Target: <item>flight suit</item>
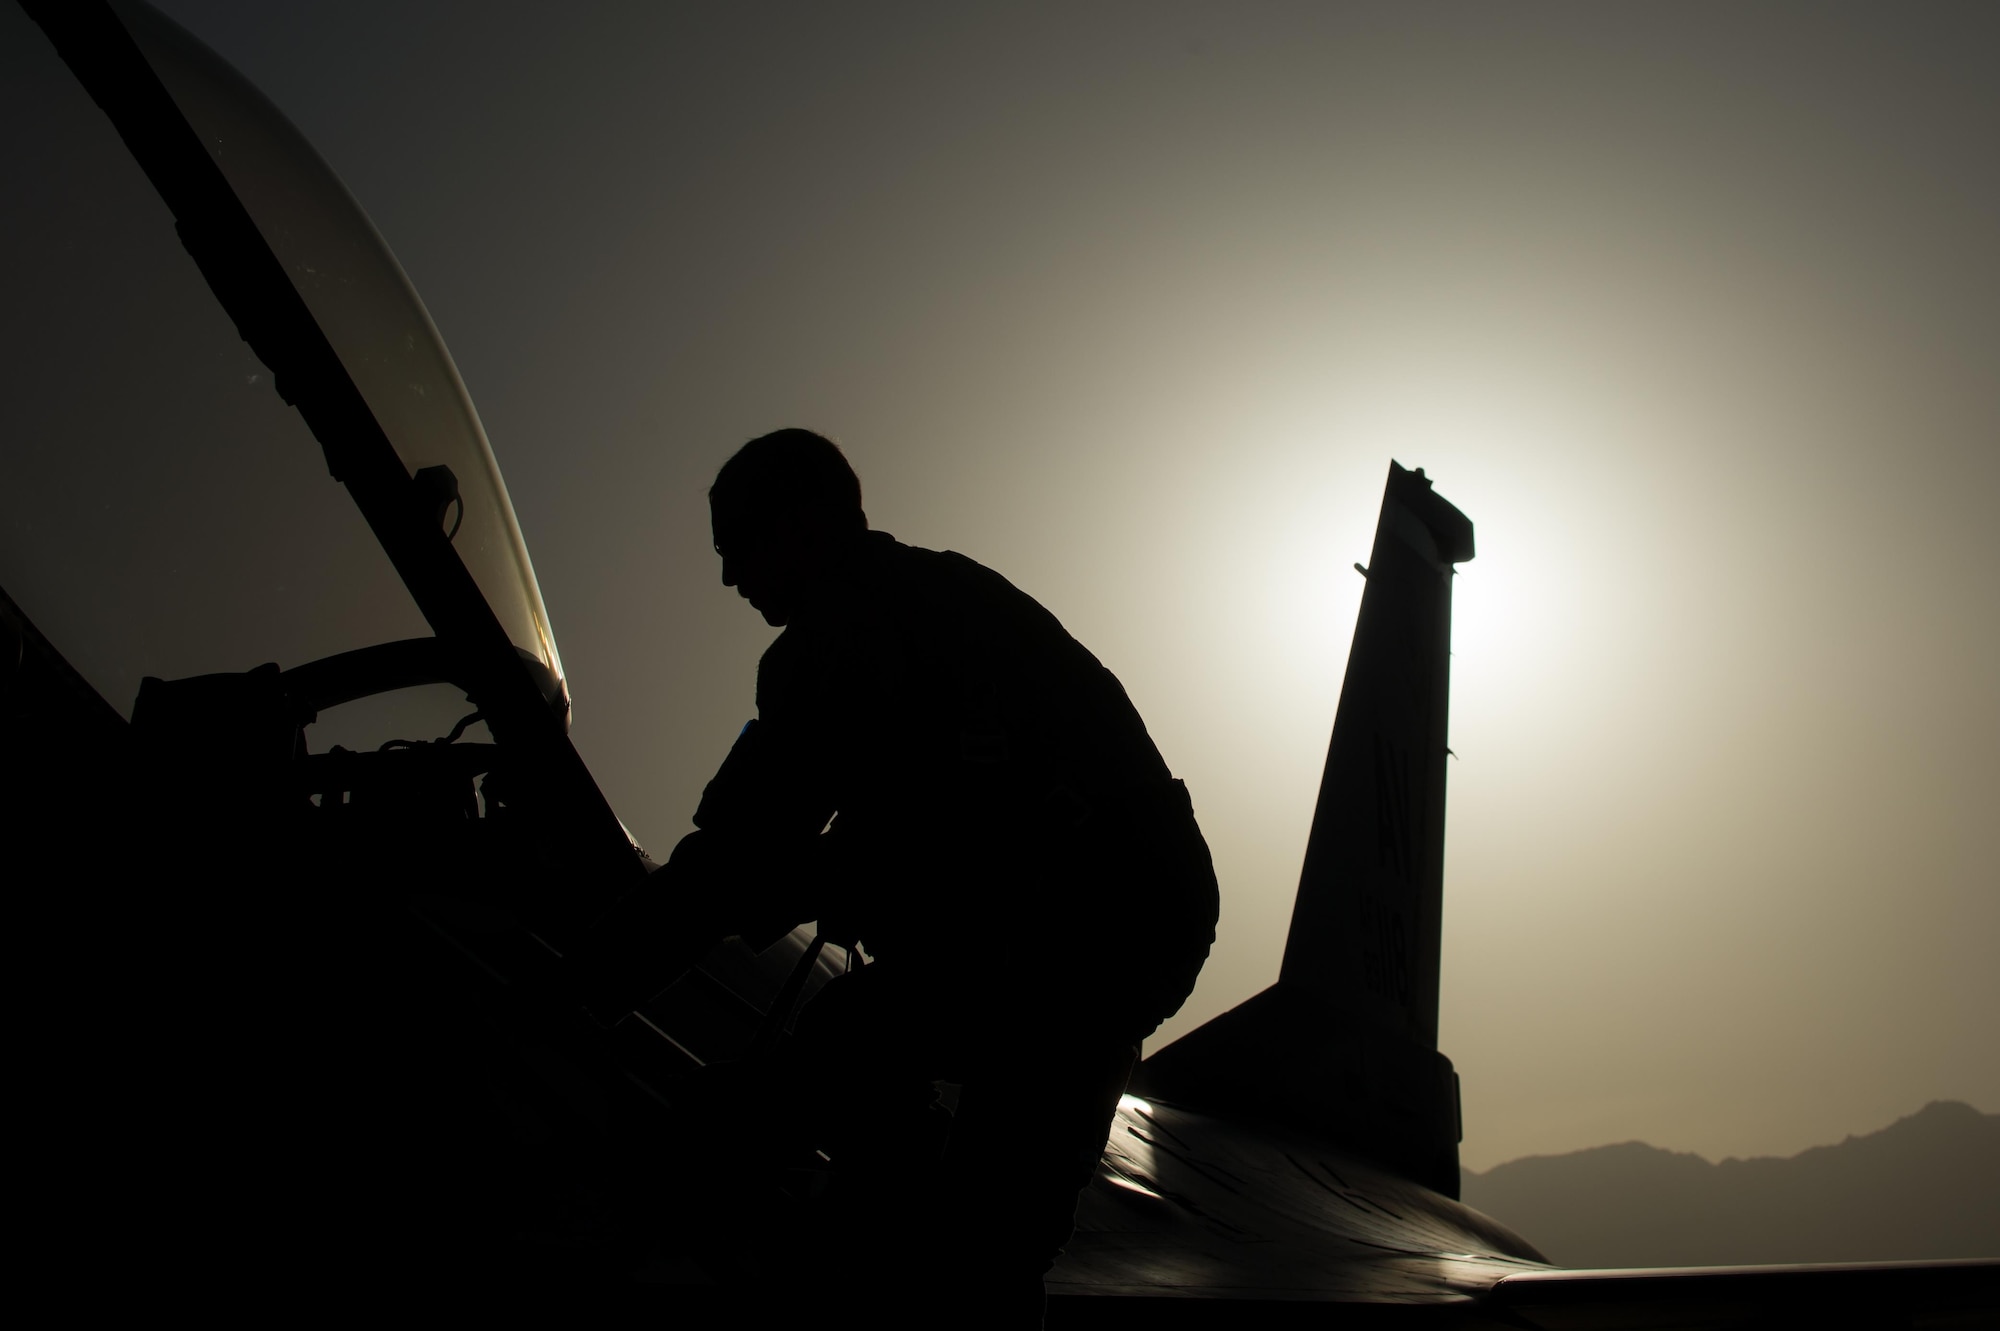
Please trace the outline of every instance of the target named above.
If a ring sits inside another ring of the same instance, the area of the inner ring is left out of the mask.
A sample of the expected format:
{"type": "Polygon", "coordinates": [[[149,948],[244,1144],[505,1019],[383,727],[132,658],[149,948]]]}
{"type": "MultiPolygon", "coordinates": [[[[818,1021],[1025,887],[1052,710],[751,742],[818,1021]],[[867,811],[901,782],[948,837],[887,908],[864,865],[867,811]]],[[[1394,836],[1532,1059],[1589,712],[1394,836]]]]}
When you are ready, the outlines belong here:
{"type": "Polygon", "coordinates": [[[710,928],[762,943],[809,919],[841,941],[860,940],[871,964],[829,983],[798,1021],[796,1047],[837,1168],[893,1172],[898,1143],[929,1104],[933,1080],[962,1085],[942,1187],[930,1190],[938,1215],[922,1263],[958,1271],[962,1287],[1034,1286],[1068,1237],[1077,1190],[1089,1180],[1139,1041],[1183,1003],[1213,940],[1218,904],[1213,869],[1182,785],[1174,780],[1118,681],[1041,606],[993,572],[962,556],[914,548],[872,531],[860,551],[767,650],[758,670],[757,712],[708,789],[674,862],[715,895],[710,928]]]}

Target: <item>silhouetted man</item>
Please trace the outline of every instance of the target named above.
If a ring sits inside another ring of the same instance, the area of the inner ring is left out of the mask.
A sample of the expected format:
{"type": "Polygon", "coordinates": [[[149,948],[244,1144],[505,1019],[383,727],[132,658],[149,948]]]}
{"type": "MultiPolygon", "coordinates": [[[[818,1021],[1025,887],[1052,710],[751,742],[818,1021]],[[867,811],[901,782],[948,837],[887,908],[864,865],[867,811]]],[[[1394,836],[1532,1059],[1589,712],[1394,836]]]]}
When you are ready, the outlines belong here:
{"type": "Polygon", "coordinates": [[[757,712],[708,789],[664,873],[666,891],[678,894],[674,974],[716,938],[739,933],[756,946],[816,919],[824,935],[859,942],[872,960],[831,982],[800,1016],[794,1047],[805,1106],[814,1114],[853,1218],[847,1232],[878,1235],[865,1286],[904,1289],[932,1273],[1000,1324],[1038,1325],[1042,1274],[1068,1239],[1077,1192],[1092,1175],[1139,1041],[1183,1003],[1213,940],[1218,889],[1183,786],[1173,779],[1118,681],[1040,605],[980,564],[868,530],[858,481],[839,449],[809,430],[785,430],[750,441],[722,469],[709,494],[722,578],[783,632],[762,657],[757,712]],[[929,1190],[913,1194],[937,1080],[962,1086],[944,1165],[929,1190]],[[870,1220],[895,1215],[894,1251],[880,1251],[879,1233],[870,1220]]]}

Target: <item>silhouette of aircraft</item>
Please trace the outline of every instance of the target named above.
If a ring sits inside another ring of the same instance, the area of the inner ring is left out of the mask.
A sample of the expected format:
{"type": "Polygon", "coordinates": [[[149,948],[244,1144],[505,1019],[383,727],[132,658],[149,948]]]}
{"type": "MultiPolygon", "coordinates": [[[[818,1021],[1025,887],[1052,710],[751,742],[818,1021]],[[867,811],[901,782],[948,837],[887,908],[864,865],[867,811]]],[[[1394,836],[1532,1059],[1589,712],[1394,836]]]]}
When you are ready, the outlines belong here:
{"type": "MultiPolygon", "coordinates": [[[[418,1278],[459,1295],[650,1288],[666,1307],[754,1306],[823,1179],[824,1158],[705,1161],[682,1112],[702,1069],[777,1043],[799,1002],[852,960],[802,929],[757,956],[733,941],[615,1030],[604,1031],[522,996],[578,929],[650,869],[567,739],[568,689],[510,501],[462,383],[414,291],[362,211],[302,136],[232,68],[155,10],[127,0],[25,0],[6,20],[8,82],[18,99],[45,99],[50,161],[144,174],[209,289],[310,430],[432,632],[292,665],[143,683],[128,723],[4,595],[0,660],[8,855],[60,1002],[48,1059],[74,1093],[39,1129],[95,1163],[47,1197],[73,1261],[122,1276],[149,1297],[193,1290],[207,1307],[381,1294],[418,1278]],[[472,716],[438,739],[311,753],[304,736],[321,711],[438,683],[463,690],[491,741],[466,740],[472,716]],[[79,84],[104,115],[63,118],[79,84]],[[115,162],[84,140],[124,145],[115,162]]],[[[1991,1325],[2000,1312],[2000,1262],[1677,1270],[1561,1271],[1519,1235],[1458,1202],[1457,1075],[1436,1046],[1451,590],[1454,566],[1473,557],[1473,526],[1422,473],[1391,464],[1282,967],[1272,987],[1146,1058],[1120,1108],[1069,1251],[1050,1278],[1054,1326],[1317,1325],[1330,1318],[1409,1325],[1734,1327],[1823,1316],[1902,1326],[1991,1325]]],[[[979,954],[1004,984],[1005,951],[979,954]]]]}

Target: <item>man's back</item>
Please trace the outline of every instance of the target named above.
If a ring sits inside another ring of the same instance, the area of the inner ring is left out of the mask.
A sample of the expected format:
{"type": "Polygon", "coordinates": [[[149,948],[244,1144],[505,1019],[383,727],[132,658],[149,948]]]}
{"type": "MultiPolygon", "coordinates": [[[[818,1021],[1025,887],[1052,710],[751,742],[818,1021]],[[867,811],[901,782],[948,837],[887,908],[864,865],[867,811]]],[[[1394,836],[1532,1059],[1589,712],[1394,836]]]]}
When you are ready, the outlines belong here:
{"type": "Polygon", "coordinates": [[[1170,779],[1168,770],[1118,680],[1047,611],[996,573],[963,556],[902,545],[885,533],[869,532],[864,546],[811,611],[796,618],[765,655],[759,671],[757,707],[765,724],[798,730],[803,741],[822,749],[844,815],[897,818],[909,800],[991,794],[1004,803],[979,810],[982,817],[1040,800],[1059,785],[1082,797],[1170,779]]]}
{"type": "Polygon", "coordinates": [[[767,652],[758,676],[759,723],[775,759],[819,784],[823,794],[809,804],[838,812],[830,840],[853,867],[846,902],[871,945],[914,944],[986,922],[1041,926],[1101,927],[1116,906],[1101,861],[1106,853],[1131,855],[1135,815],[1173,802],[1171,775],[1119,682],[1040,605],[992,571],[959,554],[909,547],[871,531],[863,547],[767,652]]]}

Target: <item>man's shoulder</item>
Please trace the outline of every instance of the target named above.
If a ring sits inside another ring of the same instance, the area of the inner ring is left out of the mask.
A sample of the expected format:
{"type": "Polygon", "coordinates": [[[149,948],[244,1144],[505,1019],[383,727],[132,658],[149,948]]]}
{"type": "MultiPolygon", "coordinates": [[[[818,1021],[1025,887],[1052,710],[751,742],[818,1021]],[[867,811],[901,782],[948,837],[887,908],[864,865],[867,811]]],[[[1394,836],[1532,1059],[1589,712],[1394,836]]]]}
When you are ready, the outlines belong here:
{"type": "Polygon", "coordinates": [[[964,557],[950,551],[939,551],[903,542],[886,531],[870,530],[865,537],[865,556],[860,566],[864,573],[911,568],[932,568],[954,563],[972,563],[964,557]]]}
{"type": "Polygon", "coordinates": [[[847,570],[840,587],[808,616],[802,616],[776,640],[766,658],[769,664],[813,661],[829,652],[866,655],[883,649],[883,644],[900,644],[902,650],[930,651],[942,644],[969,645],[996,639],[1023,643],[1069,641],[1069,635],[1046,609],[996,571],[959,552],[907,545],[885,532],[870,531],[864,555],[847,570]]]}
{"type": "Polygon", "coordinates": [[[886,590],[900,586],[902,590],[971,594],[980,593],[1026,597],[1000,573],[957,551],[931,549],[904,543],[885,532],[870,531],[870,559],[877,584],[886,590]]]}

